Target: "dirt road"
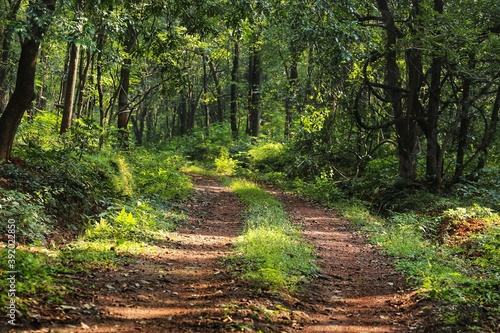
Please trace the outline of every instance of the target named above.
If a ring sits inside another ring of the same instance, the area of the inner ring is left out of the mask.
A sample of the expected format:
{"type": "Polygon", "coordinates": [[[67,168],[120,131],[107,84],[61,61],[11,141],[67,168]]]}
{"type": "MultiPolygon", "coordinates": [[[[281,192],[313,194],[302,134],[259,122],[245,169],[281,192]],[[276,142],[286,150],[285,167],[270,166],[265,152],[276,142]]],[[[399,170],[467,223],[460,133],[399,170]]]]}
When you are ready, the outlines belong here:
{"type": "Polygon", "coordinates": [[[234,270],[224,258],[234,254],[234,245],[241,230],[241,212],[245,209],[229,189],[204,176],[192,175],[196,191],[186,208],[189,218],[161,244],[156,245],[153,253],[141,255],[129,265],[113,270],[97,272],[85,280],[95,286],[81,291],[74,298],[66,300],[66,307],[34,324],[33,328],[20,331],[29,332],[227,332],[408,332],[417,330],[413,295],[406,285],[403,277],[392,270],[390,261],[371,245],[344,220],[337,217],[331,212],[297,197],[269,189],[287,208],[295,222],[302,224],[305,237],[314,244],[321,272],[296,295],[260,293],[234,274],[234,270]]]}

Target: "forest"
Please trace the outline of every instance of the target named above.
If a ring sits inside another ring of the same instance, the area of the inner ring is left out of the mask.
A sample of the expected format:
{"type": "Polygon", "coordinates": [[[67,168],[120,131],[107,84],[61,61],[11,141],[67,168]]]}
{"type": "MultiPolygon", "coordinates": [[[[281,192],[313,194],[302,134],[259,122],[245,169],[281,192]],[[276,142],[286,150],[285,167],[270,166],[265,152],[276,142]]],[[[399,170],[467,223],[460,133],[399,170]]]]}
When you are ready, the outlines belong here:
{"type": "MultiPolygon", "coordinates": [[[[270,188],[295,195],[336,213],[391,261],[391,269],[403,274],[416,303],[431,304],[434,328],[421,326],[424,332],[494,332],[500,330],[500,163],[500,3],[496,0],[340,0],[173,0],[149,1],[119,0],[1,0],[0,7],[0,230],[2,250],[0,254],[0,314],[6,309],[5,322],[25,327],[65,322],[54,311],[77,311],[68,303],[88,282],[70,278],[123,269],[172,237],[199,210],[196,179],[206,177],[231,189],[247,210],[243,214],[244,232],[237,240],[237,254],[228,255],[224,264],[231,273],[269,295],[294,295],[319,278],[318,248],[302,238],[307,233],[292,223],[283,206],[263,191],[270,188]],[[262,250],[273,241],[276,247],[262,250]],[[9,303],[17,307],[9,313],[9,303]]],[[[262,311],[249,326],[239,306],[225,308],[221,331],[288,332],[289,324],[262,324],[270,318],[262,311]],[[241,314],[242,322],[232,321],[241,314]]],[[[272,311],[286,312],[281,305],[272,311]]]]}

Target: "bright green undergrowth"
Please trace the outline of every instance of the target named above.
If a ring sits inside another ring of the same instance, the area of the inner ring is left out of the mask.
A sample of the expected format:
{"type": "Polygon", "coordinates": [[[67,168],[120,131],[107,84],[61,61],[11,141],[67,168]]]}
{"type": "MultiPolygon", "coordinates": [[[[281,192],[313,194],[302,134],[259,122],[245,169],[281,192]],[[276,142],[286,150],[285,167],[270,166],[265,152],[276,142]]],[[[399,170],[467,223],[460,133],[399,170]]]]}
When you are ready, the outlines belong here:
{"type": "Polygon", "coordinates": [[[241,254],[237,261],[242,265],[244,277],[255,282],[259,288],[265,288],[275,291],[282,289],[293,291],[298,287],[299,283],[316,272],[314,249],[301,236],[299,227],[291,223],[280,202],[255,184],[246,180],[239,179],[231,181],[230,185],[233,190],[247,207],[244,213],[244,232],[240,237],[236,247],[241,254]]]}
{"type": "MultiPolygon", "coordinates": [[[[192,193],[192,184],[189,177],[180,172],[185,160],[173,152],[152,148],[132,147],[125,151],[106,146],[99,151],[95,140],[82,141],[84,130],[95,131],[81,124],[76,124],[68,134],[63,136],[48,135],[59,121],[41,112],[32,123],[24,121],[14,154],[23,160],[27,167],[8,164],[0,164],[0,178],[2,182],[0,190],[0,220],[15,220],[17,249],[15,255],[17,309],[24,310],[30,302],[60,303],[66,293],[71,293],[77,280],[65,278],[74,274],[95,270],[116,268],[140,255],[153,252],[157,243],[161,243],[184,215],[177,212],[176,203],[187,198],[192,193]],[[66,239],[62,245],[52,234],[60,233],[61,229],[79,234],[74,240],[66,239]]],[[[6,278],[12,269],[8,264],[9,254],[8,249],[0,249],[0,290],[8,290],[9,282],[6,278]]],[[[0,297],[0,307],[4,307],[9,300],[5,292],[0,297]]],[[[5,224],[0,226],[0,234],[6,234],[5,224]]]]}

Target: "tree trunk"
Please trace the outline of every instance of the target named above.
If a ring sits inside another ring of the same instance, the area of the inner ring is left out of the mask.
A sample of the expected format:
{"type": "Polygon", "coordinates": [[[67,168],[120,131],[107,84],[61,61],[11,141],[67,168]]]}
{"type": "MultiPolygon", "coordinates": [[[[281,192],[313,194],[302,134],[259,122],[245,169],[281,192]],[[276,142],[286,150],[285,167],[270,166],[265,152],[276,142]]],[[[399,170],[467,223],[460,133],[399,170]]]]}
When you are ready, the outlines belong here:
{"type": "Polygon", "coordinates": [[[238,138],[237,114],[238,108],[238,82],[239,60],[239,42],[236,40],[234,43],[233,64],[231,72],[230,102],[230,117],[231,129],[234,140],[238,138]]]}
{"type": "Polygon", "coordinates": [[[130,83],[130,71],[131,59],[125,59],[120,72],[120,83],[118,101],[118,115],[117,120],[119,140],[119,146],[122,148],[128,148],[128,124],[130,112],[128,103],[128,99],[130,83]]]}
{"type": "MultiPolygon", "coordinates": [[[[85,93],[85,87],[87,83],[87,79],[90,66],[93,57],[90,50],[86,51],[85,63],[83,63],[83,56],[82,61],[80,65],[81,70],[79,74],[78,96],[77,101],[77,117],[80,118],[84,115],[84,103],[86,98],[85,93]]],[[[88,108],[88,102],[87,104],[87,110],[88,108]]]]}
{"type": "Polygon", "coordinates": [[[136,140],[136,144],[137,146],[141,146],[143,145],[143,141],[145,125],[145,121],[149,111],[148,106],[146,101],[144,101],[140,110],[136,112],[136,117],[133,116],[133,115],[129,118],[131,119],[136,140]]]}
{"type": "MultiPolygon", "coordinates": [[[[99,122],[101,134],[99,136],[99,149],[102,149],[104,142],[104,129],[106,122],[106,114],[104,104],[104,96],[102,80],[102,67],[103,63],[102,58],[102,52],[98,52],[97,58],[96,73],[96,83],[98,95],[99,118],[99,122]]],[[[104,30],[101,30],[98,34],[97,42],[96,42],[98,50],[102,50],[104,46],[105,40],[104,30]]]]}
{"type": "Polygon", "coordinates": [[[486,164],[488,154],[488,150],[496,134],[497,130],[497,126],[499,121],[500,101],[500,85],[498,85],[495,101],[492,109],[492,113],[490,119],[490,123],[488,127],[484,136],[483,144],[482,148],[480,152],[481,156],[479,157],[479,161],[476,168],[476,172],[484,168],[486,164]]]}
{"type": "Polygon", "coordinates": [[[73,114],[75,95],[75,90],[77,78],[78,67],[80,48],[81,47],[73,42],[71,42],[68,68],[66,84],[64,100],[63,114],[60,129],[60,134],[63,134],[68,131],[71,125],[73,114]]]}
{"type": "Polygon", "coordinates": [[[471,107],[470,99],[472,80],[471,78],[464,78],[461,108],[459,116],[460,120],[460,125],[458,134],[457,139],[458,139],[456,160],[455,167],[455,172],[453,178],[454,180],[458,180],[462,175],[465,168],[464,159],[465,161],[465,154],[467,143],[467,137],[469,129],[470,119],[470,105],[471,107]]]}
{"type": "Polygon", "coordinates": [[[14,30],[16,22],[16,17],[22,1],[21,0],[17,0],[11,3],[9,13],[4,17],[5,21],[9,23],[4,26],[0,26],[1,43],[0,66],[0,115],[6,107],[8,100],[8,86],[6,80],[11,66],[7,66],[10,54],[11,45],[12,41],[12,37],[14,30]]]}
{"type": "MultiPolygon", "coordinates": [[[[387,100],[391,102],[396,124],[395,124],[398,148],[399,170],[399,177],[414,181],[417,175],[417,170],[416,149],[417,145],[416,118],[414,105],[416,96],[413,96],[406,113],[403,108],[402,99],[402,91],[400,83],[400,72],[396,49],[396,45],[399,33],[386,0],[377,0],[377,4],[385,25],[387,34],[386,45],[386,79],[388,87],[386,90],[387,100]]],[[[413,77],[410,84],[417,84],[418,80],[416,76],[416,72],[417,68],[409,68],[410,72],[413,72],[413,77]]]]}
{"type": "Polygon", "coordinates": [[[127,30],[124,43],[126,56],[123,62],[120,73],[120,82],[118,100],[118,110],[117,125],[119,138],[119,146],[122,148],[127,148],[129,139],[128,124],[131,112],[128,101],[129,99],[130,77],[132,63],[131,58],[132,49],[135,42],[134,39],[134,33],[132,25],[128,24],[127,30]]]}
{"type": "MultiPolygon", "coordinates": [[[[426,137],[427,142],[426,149],[426,179],[436,188],[440,187],[443,181],[443,155],[438,137],[439,130],[438,125],[439,113],[439,109],[441,98],[441,71],[443,63],[443,58],[439,56],[435,56],[432,60],[430,71],[431,80],[429,88],[429,101],[427,109],[427,118],[424,122],[421,116],[419,122],[426,137]]],[[[443,0],[434,0],[434,9],[437,13],[442,14],[444,5],[443,0]]],[[[438,30],[436,34],[441,33],[438,30]]]]}
{"type": "Polygon", "coordinates": [[[296,54],[292,54],[292,61],[290,67],[288,82],[287,87],[287,94],[285,102],[285,125],[284,134],[286,138],[289,138],[291,134],[291,127],[293,119],[293,110],[296,105],[297,91],[298,70],[297,65],[298,59],[297,61],[298,56],[296,54]]]}
{"type": "MultiPolygon", "coordinates": [[[[45,72],[41,77],[37,95],[36,100],[36,105],[35,109],[42,110],[46,108],[47,104],[47,99],[44,95],[47,88],[47,83],[49,75],[48,74],[46,70],[45,72]]],[[[45,53],[42,47],[38,59],[39,59],[39,63],[42,64],[42,67],[46,65],[47,61],[46,52],[45,53]]],[[[31,115],[34,116],[35,114],[31,115]]]]}
{"type": "Polygon", "coordinates": [[[261,84],[262,71],[260,46],[258,46],[256,42],[252,47],[250,56],[249,67],[249,113],[248,128],[247,133],[251,136],[258,137],[260,133],[260,122],[261,112],[260,108],[261,84]]]}
{"type": "Polygon", "coordinates": [[[217,121],[219,122],[223,122],[224,120],[224,109],[223,96],[222,87],[221,87],[219,78],[217,73],[217,69],[215,65],[211,59],[209,59],[208,63],[210,68],[215,85],[217,96],[216,95],[217,105],[217,121]]]}
{"type": "Polygon", "coordinates": [[[181,136],[187,134],[188,130],[188,123],[187,104],[187,100],[183,93],[182,97],[180,102],[178,111],[179,117],[178,116],[179,122],[179,133],[181,136]]]}
{"type": "Polygon", "coordinates": [[[203,88],[204,102],[203,102],[205,118],[205,129],[208,136],[210,131],[209,129],[210,127],[210,114],[209,107],[207,99],[207,92],[208,94],[207,87],[208,83],[207,72],[207,58],[205,54],[202,55],[203,71],[203,88]]]}
{"type": "Polygon", "coordinates": [[[439,109],[441,93],[441,69],[443,61],[441,57],[437,57],[433,59],[431,66],[431,81],[429,89],[429,102],[427,110],[427,118],[425,126],[421,126],[426,137],[427,142],[426,151],[426,177],[428,181],[432,182],[433,186],[438,187],[442,184],[443,178],[443,156],[438,138],[438,127],[439,109]]]}
{"type": "Polygon", "coordinates": [[[24,114],[36,97],[34,88],[36,68],[36,64],[40,43],[50,23],[50,17],[55,9],[55,0],[45,0],[33,2],[28,19],[28,31],[30,34],[22,43],[15,88],[13,93],[0,119],[0,160],[9,160],[14,139],[19,125],[24,114]],[[41,16],[48,16],[46,18],[41,16]]]}

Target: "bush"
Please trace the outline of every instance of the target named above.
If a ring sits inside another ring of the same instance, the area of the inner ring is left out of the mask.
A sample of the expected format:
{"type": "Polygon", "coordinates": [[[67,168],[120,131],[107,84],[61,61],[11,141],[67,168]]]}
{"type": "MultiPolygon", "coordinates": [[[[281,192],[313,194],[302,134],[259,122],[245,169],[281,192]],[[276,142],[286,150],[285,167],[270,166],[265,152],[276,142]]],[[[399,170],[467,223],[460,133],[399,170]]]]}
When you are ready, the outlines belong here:
{"type": "Polygon", "coordinates": [[[285,163],[285,156],[286,150],[284,145],[280,143],[263,143],[255,146],[249,150],[247,154],[249,159],[250,164],[249,167],[254,170],[265,172],[280,171],[284,169],[285,163]]]}
{"type": "Polygon", "coordinates": [[[189,177],[185,175],[180,171],[184,163],[183,159],[177,155],[169,155],[169,152],[154,150],[147,150],[140,148],[131,151],[127,156],[127,160],[131,165],[134,181],[134,191],[144,197],[159,197],[165,200],[178,199],[180,200],[185,199],[191,194],[192,188],[192,184],[189,177]]]}
{"type": "Polygon", "coordinates": [[[225,147],[221,147],[219,157],[215,159],[214,163],[216,168],[216,172],[227,176],[233,175],[236,171],[237,161],[233,159],[229,156],[229,152],[227,148],[225,147]]]}
{"type": "MultiPolygon", "coordinates": [[[[15,221],[17,240],[19,242],[31,242],[35,240],[43,240],[46,236],[52,232],[55,224],[54,218],[46,213],[42,196],[44,193],[35,193],[35,196],[14,190],[7,190],[0,188],[0,220],[5,221],[11,219],[15,221]]],[[[0,231],[2,235],[6,233],[6,223],[3,223],[0,231]]]]}
{"type": "Polygon", "coordinates": [[[327,178],[321,178],[317,177],[313,182],[305,182],[300,179],[296,179],[293,183],[293,187],[297,194],[327,206],[336,206],[336,202],[344,198],[344,194],[342,192],[335,184],[331,179],[327,178]]]}

